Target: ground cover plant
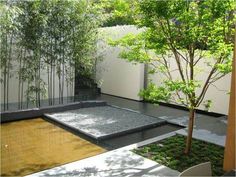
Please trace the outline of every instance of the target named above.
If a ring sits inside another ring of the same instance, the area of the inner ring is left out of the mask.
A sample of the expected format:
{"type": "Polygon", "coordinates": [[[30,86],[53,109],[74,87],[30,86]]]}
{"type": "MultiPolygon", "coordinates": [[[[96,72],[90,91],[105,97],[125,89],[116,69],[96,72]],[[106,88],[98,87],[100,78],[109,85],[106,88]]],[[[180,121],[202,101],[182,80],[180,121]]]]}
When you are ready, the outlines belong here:
{"type": "Polygon", "coordinates": [[[177,135],[172,137],[144,146],[134,150],[133,151],[138,154],[145,157],[155,161],[170,168],[181,172],[188,168],[201,163],[210,161],[212,165],[212,176],[219,176],[223,175],[223,162],[224,148],[213,144],[194,139],[193,138],[192,145],[192,149],[189,155],[184,154],[184,143],[185,139],[184,136],[177,135]]]}

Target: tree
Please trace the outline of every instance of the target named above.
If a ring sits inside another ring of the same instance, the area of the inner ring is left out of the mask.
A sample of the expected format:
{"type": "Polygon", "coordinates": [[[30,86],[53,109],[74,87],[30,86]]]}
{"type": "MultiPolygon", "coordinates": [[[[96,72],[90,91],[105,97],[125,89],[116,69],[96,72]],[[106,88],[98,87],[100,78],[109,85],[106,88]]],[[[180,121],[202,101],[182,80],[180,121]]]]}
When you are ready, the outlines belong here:
{"type": "Polygon", "coordinates": [[[6,1],[7,2],[0,2],[0,60],[1,76],[0,81],[2,85],[3,82],[3,109],[6,110],[8,109],[9,91],[9,81],[12,76],[12,67],[13,69],[12,58],[13,58],[15,42],[16,34],[18,30],[18,23],[17,19],[20,14],[22,13],[20,9],[14,6],[6,1]]]}
{"type": "Polygon", "coordinates": [[[138,23],[139,27],[145,29],[140,34],[136,35],[130,34],[119,40],[109,42],[114,46],[120,46],[125,49],[120,53],[120,57],[135,63],[144,63],[149,65],[149,74],[161,73],[164,78],[157,87],[151,80],[146,88],[139,93],[145,100],[157,102],[162,101],[173,103],[181,104],[189,109],[189,114],[188,135],[186,141],[185,153],[188,154],[191,148],[192,136],[196,109],[205,101],[210,105],[211,101],[204,100],[205,95],[209,87],[222,77],[231,72],[232,66],[233,36],[233,31],[234,11],[235,5],[233,0],[208,0],[204,1],[194,0],[172,0],[166,1],[148,0],[141,0],[138,7],[140,12],[138,23]],[[203,81],[197,76],[203,72],[207,72],[207,77],[203,81]],[[171,67],[174,60],[176,68],[171,67]]]}
{"type": "Polygon", "coordinates": [[[75,71],[81,70],[85,74],[81,77],[88,76],[93,80],[93,72],[96,59],[96,50],[97,30],[99,25],[100,15],[95,11],[97,7],[92,2],[85,0],[75,1],[77,0],[68,1],[52,0],[47,2],[42,0],[28,1],[15,1],[7,0],[0,3],[0,42],[1,76],[0,82],[4,92],[3,96],[4,110],[8,109],[9,84],[10,80],[14,75],[18,80],[18,110],[23,108],[24,97],[26,97],[26,107],[32,102],[37,107],[41,107],[41,99],[46,97],[46,91],[48,96],[49,105],[54,104],[56,96],[56,90],[58,90],[59,103],[63,103],[64,91],[65,85],[72,95],[74,85],[75,71]],[[58,88],[56,85],[56,79],[58,79],[58,88]],[[45,74],[48,78],[44,78],[45,74]]]}
{"type": "Polygon", "coordinates": [[[73,19],[71,26],[73,26],[71,34],[73,41],[70,46],[72,52],[72,61],[75,67],[75,73],[76,77],[75,84],[81,87],[91,88],[95,83],[94,69],[96,60],[97,58],[96,54],[97,50],[97,43],[98,27],[100,24],[100,12],[96,12],[97,8],[93,3],[84,1],[84,3],[79,4],[73,8],[74,13],[71,13],[70,19],[73,19]]]}
{"type": "Polygon", "coordinates": [[[40,107],[41,103],[41,94],[45,95],[45,82],[41,78],[41,70],[43,70],[43,64],[41,60],[42,50],[42,38],[44,27],[46,24],[46,14],[43,14],[42,11],[43,7],[41,1],[35,1],[27,2],[23,1],[16,4],[18,8],[20,8],[23,12],[19,17],[19,23],[20,21],[18,39],[18,45],[20,48],[24,48],[25,52],[25,56],[19,58],[20,62],[20,68],[18,72],[19,74],[19,85],[18,89],[21,90],[21,97],[23,97],[23,91],[24,81],[27,81],[27,88],[26,93],[27,105],[30,100],[35,103],[36,107],[40,107]],[[20,86],[21,83],[21,88],[20,86]]]}
{"type": "Polygon", "coordinates": [[[101,13],[103,17],[103,22],[102,26],[107,27],[107,26],[124,25],[130,25],[135,23],[135,18],[134,20],[136,10],[137,0],[93,0],[94,3],[97,8],[101,13]]]}

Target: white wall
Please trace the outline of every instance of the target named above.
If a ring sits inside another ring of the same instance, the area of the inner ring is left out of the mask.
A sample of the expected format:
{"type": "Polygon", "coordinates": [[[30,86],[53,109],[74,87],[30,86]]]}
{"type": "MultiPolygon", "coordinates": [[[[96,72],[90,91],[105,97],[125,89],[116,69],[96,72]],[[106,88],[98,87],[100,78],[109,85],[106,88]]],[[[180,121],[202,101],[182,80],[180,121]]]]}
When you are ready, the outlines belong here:
{"type": "MultiPolygon", "coordinates": [[[[120,50],[117,48],[105,46],[101,41],[98,46],[100,50],[104,52],[104,60],[98,64],[97,69],[97,81],[101,88],[102,93],[110,94],[127,98],[135,99],[136,100],[141,100],[138,96],[139,90],[143,88],[144,82],[144,66],[140,64],[134,65],[119,58],[118,55],[120,50]]],[[[227,93],[230,87],[230,75],[228,75],[218,81],[214,85],[216,86],[211,86],[208,91],[205,97],[205,100],[212,100],[213,104],[210,111],[219,113],[228,114],[229,95],[227,93]]],[[[129,33],[137,33],[141,31],[134,26],[117,26],[115,27],[109,27],[100,29],[100,33],[102,38],[107,38],[107,36],[112,38],[117,39],[129,33]]],[[[152,76],[153,82],[159,85],[163,77],[159,74],[155,74],[157,75],[152,76]]],[[[205,68],[205,73],[198,74],[198,79],[204,81],[209,70],[209,68],[205,68]]],[[[177,67],[174,61],[175,60],[171,60],[171,66],[173,70],[177,67]]],[[[202,104],[199,108],[204,110],[204,106],[202,104]]],[[[172,73],[175,77],[179,74],[172,73]]],[[[203,62],[199,67],[203,66],[203,62]]],[[[198,94],[200,91],[198,89],[198,94]]]]}
{"type": "MultiPolygon", "coordinates": [[[[97,69],[97,80],[101,88],[101,92],[104,93],[118,96],[132,99],[136,100],[140,100],[140,97],[138,95],[140,89],[143,89],[144,77],[144,65],[140,64],[134,65],[124,60],[119,58],[119,48],[115,47],[110,47],[103,42],[99,42],[99,49],[104,50],[103,61],[98,64],[97,69]]],[[[118,39],[125,35],[129,33],[137,33],[140,31],[134,26],[116,26],[114,27],[109,27],[100,29],[100,35],[106,38],[118,39]]]]}
{"type": "MultiPolygon", "coordinates": [[[[8,101],[9,103],[13,103],[18,102],[18,79],[17,70],[19,66],[19,64],[15,62],[11,64],[13,64],[13,69],[11,70],[11,74],[12,76],[9,81],[9,94],[8,101]]],[[[63,93],[64,97],[70,96],[74,96],[74,86],[72,85],[68,87],[68,89],[67,91],[66,80],[64,83],[64,91],[63,93]]],[[[56,74],[55,75],[55,98],[58,98],[59,96],[59,80],[56,74]]],[[[46,69],[42,70],[41,71],[41,79],[46,83],[45,88],[47,88],[47,73],[46,69]]],[[[1,96],[0,103],[3,104],[4,102],[4,95],[3,84],[2,82],[0,87],[1,91],[1,96]]],[[[25,92],[27,88],[27,83],[24,83],[24,92],[23,101],[27,101],[26,100],[25,92]]],[[[46,92],[46,96],[41,95],[41,99],[47,99],[47,94],[46,92]]]]}
{"type": "MultiPolygon", "coordinates": [[[[137,100],[141,100],[138,94],[141,88],[143,90],[144,82],[144,65],[140,64],[134,65],[124,60],[119,58],[119,48],[107,46],[104,42],[104,39],[107,38],[118,39],[125,35],[129,33],[137,33],[141,31],[134,26],[118,26],[114,27],[100,28],[100,37],[102,40],[98,44],[99,49],[98,49],[100,53],[103,53],[103,61],[98,63],[96,76],[97,82],[101,88],[101,92],[104,93],[137,100]]],[[[205,100],[209,99],[213,101],[212,107],[210,111],[219,113],[228,114],[229,95],[226,94],[230,87],[230,75],[227,76],[216,82],[215,85],[210,87],[206,95],[205,100]]],[[[9,103],[13,102],[17,102],[18,79],[14,75],[10,80],[9,99],[9,103]]],[[[157,74],[151,77],[156,84],[160,84],[160,82],[163,77],[157,74]]],[[[200,74],[198,76],[199,80],[203,80],[206,78],[207,70],[206,68],[206,73],[200,74]]],[[[56,77],[56,84],[55,97],[58,97],[58,80],[56,77]]],[[[42,78],[46,81],[47,78],[46,71],[42,71],[42,78]]],[[[1,99],[1,103],[3,103],[3,84],[1,84],[1,99]]],[[[173,59],[171,62],[171,66],[173,69],[177,67],[176,66],[173,59]]],[[[63,95],[67,96],[66,86],[63,95]]],[[[73,96],[73,90],[71,91],[68,96],[73,96]]],[[[13,68],[17,69],[17,65],[15,62],[13,68]]],[[[205,107],[200,106],[201,110],[205,107]]]]}
{"type": "MultiPolygon", "coordinates": [[[[220,113],[224,114],[228,114],[229,100],[229,96],[228,92],[230,91],[231,77],[230,73],[224,77],[219,80],[209,87],[209,88],[205,96],[204,100],[212,100],[212,106],[209,111],[212,112],[220,113]]],[[[204,59],[196,65],[197,68],[195,72],[196,72],[196,80],[202,81],[201,82],[202,86],[203,85],[209,74],[211,68],[207,66],[204,62],[204,59]]],[[[170,64],[170,70],[172,70],[172,77],[175,79],[179,79],[181,80],[179,72],[177,70],[177,66],[174,58],[170,56],[168,57],[167,57],[170,64]]],[[[160,85],[161,81],[165,78],[162,74],[158,73],[153,75],[149,77],[155,84],[160,85]]],[[[205,101],[203,101],[199,108],[199,109],[203,110],[205,109],[204,102],[205,101]]],[[[202,88],[200,88],[196,90],[197,95],[200,95],[202,88]]],[[[210,59],[206,60],[209,61],[209,60],[210,59]]]]}

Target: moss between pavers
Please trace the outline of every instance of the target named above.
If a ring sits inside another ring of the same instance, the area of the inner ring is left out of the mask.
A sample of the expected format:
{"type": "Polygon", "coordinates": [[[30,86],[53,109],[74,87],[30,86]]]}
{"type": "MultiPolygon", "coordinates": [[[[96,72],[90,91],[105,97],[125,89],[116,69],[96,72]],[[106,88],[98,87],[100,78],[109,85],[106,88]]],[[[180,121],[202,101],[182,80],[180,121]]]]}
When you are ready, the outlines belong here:
{"type": "Polygon", "coordinates": [[[185,144],[185,137],[180,135],[175,135],[175,136],[156,142],[139,148],[132,151],[144,157],[148,158],[177,171],[181,172],[190,167],[204,162],[210,161],[212,165],[212,176],[220,176],[224,174],[223,167],[223,162],[224,148],[213,144],[204,142],[199,140],[193,139],[191,152],[188,156],[184,154],[185,144]]]}

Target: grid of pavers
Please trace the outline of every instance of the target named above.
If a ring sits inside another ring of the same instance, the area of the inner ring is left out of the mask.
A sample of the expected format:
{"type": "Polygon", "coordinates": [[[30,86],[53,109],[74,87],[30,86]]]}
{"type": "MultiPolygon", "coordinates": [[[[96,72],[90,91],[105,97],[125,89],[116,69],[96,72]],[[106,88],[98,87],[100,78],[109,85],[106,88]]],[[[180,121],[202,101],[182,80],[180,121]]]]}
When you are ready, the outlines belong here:
{"type": "Polygon", "coordinates": [[[155,126],[159,124],[164,124],[165,120],[144,115],[137,112],[110,106],[104,106],[100,107],[95,107],[85,108],[57,113],[49,114],[45,114],[48,118],[58,122],[66,126],[83,133],[93,138],[98,139],[102,139],[114,136],[133,131],[136,129],[140,129],[155,126]]]}

